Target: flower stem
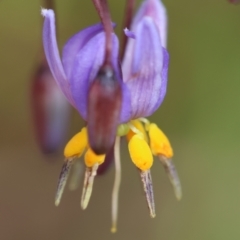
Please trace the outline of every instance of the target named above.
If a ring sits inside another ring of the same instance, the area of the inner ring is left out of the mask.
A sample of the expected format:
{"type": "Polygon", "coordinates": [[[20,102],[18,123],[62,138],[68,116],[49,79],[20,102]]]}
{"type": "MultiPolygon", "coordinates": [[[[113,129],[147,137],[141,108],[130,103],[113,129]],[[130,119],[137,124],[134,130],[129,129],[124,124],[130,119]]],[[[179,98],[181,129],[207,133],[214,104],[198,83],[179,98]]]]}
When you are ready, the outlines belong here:
{"type": "Polygon", "coordinates": [[[111,65],[112,41],[112,34],[113,30],[111,18],[107,2],[107,0],[92,0],[98,13],[104,28],[106,34],[106,38],[105,51],[106,52],[105,59],[105,64],[107,64],[111,65]]]}
{"type": "MultiPolygon", "coordinates": [[[[133,15],[135,4],[135,0],[127,0],[126,3],[124,14],[123,27],[123,29],[128,28],[126,29],[130,29],[130,28],[132,21],[133,15]]],[[[123,35],[122,40],[122,46],[121,50],[120,59],[123,60],[125,50],[127,42],[127,37],[124,33],[123,35]]]]}
{"type": "Polygon", "coordinates": [[[45,6],[45,8],[55,10],[55,7],[54,0],[44,0],[45,4],[44,8],[45,6]]]}

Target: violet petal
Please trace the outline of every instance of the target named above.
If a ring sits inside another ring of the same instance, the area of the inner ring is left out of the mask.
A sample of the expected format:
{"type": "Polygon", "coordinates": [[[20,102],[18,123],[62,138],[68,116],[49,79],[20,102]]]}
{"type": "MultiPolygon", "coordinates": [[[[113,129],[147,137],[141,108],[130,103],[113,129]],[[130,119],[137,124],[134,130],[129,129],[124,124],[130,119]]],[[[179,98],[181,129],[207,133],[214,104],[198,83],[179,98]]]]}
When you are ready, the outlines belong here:
{"type": "MultiPolygon", "coordinates": [[[[90,86],[97,74],[104,61],[105,51],[105,33],[101,33],[97,34],[89,40],[76,56],[72,72],[70,79],[70,84],[72,95],[74,100],[77,104],[76,106],[82,117],[87,121],[87,114],[88,94],[90,86]]],[[[113,67],[115,71],[116,76],[120,84],[125,92],[123,92],[123,102],[124,102],[120,118],[120,122],[124,122],[129,120],[130,116],[130,97],[126,87],[123,87],[119,65],[118,60],[118,51],[119,45],[117,37],[114,33],[112,36],[113,41],[112,62],[113,67]]]]}
{"type": "Polygon", "coordinates": [[[89,40],[99,33],[103,31],[103,29],[102,24],[96,24],[81,31],[71,37],[65,45],[63,49],[63,58],[62,56],[63,66],[65,71],[68,78],[70,78],[73,67],[73,65],[75,61],[76,56],[81,49],[86,45],[89,40]]]}
{"type": "Polygon", "coordinates": [[[53,75],[57,83],[63,92],[65,96],[75,108],[75,104],[73,100],[70,92],[68,79],[66,77],[61,60],[59,54],[56,38],[55,22],[55,18],[54,11],[52,10],[42,9],[42,14],[45,18],[44,22],[43,31],[43,42],[45,54],[50,68],[53,75]]]}
{"type": "MultiPolygon", "coordinates": [[[[125,73],[124,80],[130,91],[131,95],[132,118],[145,117],[151,115],[155,111],[156,107],[162,100],[161,98],[165,95],[167,79],[162,80],[163,56],[163,51],[159,34],[156,26],[153,20],[149,17],[144,17],[138,25],[136,29],[136,40],[131,40],[132,44],[131,48],[133,49],[132,58],[131,72],[126,75],[126,71],[125,73]]],[[[126,65],[128,62],[124,61],[123,65],[123,69],[128,67],[126,65]]],[[[164,76],[168,75],[165,72],[164,76]]]]}
{"type": "Polygon", "coordinates": [[[167,12],[165,7],[161,0],[145,0],[140,7],[133,21],[131,28],[131,30],[135,30],[134,29],[139,22],[146,16],[148,16],[152,18],[156,25],[159,31],[161,39],[162,45],[162,46],[166,48],[167,44],[167,29],[168,25],[167,20],[167,12]]]}

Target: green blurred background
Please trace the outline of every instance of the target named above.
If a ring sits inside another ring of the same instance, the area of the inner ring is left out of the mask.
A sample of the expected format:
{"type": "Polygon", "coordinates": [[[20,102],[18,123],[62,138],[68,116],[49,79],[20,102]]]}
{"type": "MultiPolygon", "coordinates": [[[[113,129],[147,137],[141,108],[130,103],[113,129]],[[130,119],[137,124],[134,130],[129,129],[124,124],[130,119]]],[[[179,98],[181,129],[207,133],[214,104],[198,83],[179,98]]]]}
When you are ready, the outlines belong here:
{"type": "MultiPolygon", "coordinates": [[[[1,98],[0,107],[0,240],[41,240],[45,239],[58,240],[96,239],[157,240],[218,240],[223,239],[240,240],[240,163],[239,159],[240,129],[240,95],[240,6],[231,5],[225,0],[204,0],[200,1],[184,0],[164,0],[169,16],[169,43],[168,47],[171,57],[169,77],[168,93],[162,106],[151,118],[165,131],[172,143],[175,154],[174,158],[183,186],[183,199],[179,203],[175,200],[172,189],[161,165],[156,160],[153,171],[157,218],[150,219],[139,178],[129,158],[125,143],[122,152],[123,175],[120,197],[118,232],[113,236],[110,232],[111,191],[114,177],[114,169],[110,170],[105,176],[97,178],[89,208],[85,211],[81,210],[79,204],[81,189],[74,192],[66,191],[58,209],[54,205],[54,197],[57,181],[63,158],[62,155],[45,158],[39,151],[34,139],[30,107],[30,88],[31,78],[37,63],[41,45],[41,30],[42,22],[40,11],[41,1],[25,0],[18,1],[2,0],[0,4],[0,77],[1,81],[0,94],[1,98]]],[[[57,0],[56,4],[58,16],[59,43],[61,47],[70,36],[79,30],[99,20],[90,0],[57,0]]],[[[109,0],[114,22],[122,23],[124,0],[109,0]]],[[[70,135],[76,132],[83,124],[78,114],[74,112],[70,135]]],[[[117,29],[118,33],[122,32],[120,23],[117,29]]]]}

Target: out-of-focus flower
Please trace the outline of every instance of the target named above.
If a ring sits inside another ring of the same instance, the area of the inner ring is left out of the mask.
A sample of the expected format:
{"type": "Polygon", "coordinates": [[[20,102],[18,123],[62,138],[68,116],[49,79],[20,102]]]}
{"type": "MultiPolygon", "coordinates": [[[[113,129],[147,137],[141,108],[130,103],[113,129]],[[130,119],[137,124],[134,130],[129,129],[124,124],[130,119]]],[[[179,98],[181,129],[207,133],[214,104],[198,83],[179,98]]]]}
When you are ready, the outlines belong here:
{"type": "Polygon", "coordinates": [[[240,1],[238,0],[227,0],[231,3],[236,4],[240,3],[240,1]]]}
{"type": "Polygon", "coordinates": [[[40,148],[43,153],[53,153],[59,151],[63,146],[66,140],[69,123],[70,113],[70,106],[66,100],[62,93],[59,89],[56,83],[46,62],[42,61],[35,74],[33,80],[31,88],[31,99],[35,132],[37,141],[40,148]]]}
{"type": "MultiPolygon", "coordinates": [[[[94,178],[100,165],[110,156],[109,151],[97,152],[94,143],[105,142],[103,137],[111,139],[117,135],[114,148],[114,153],[116,173],[112,199],[112,217],[113,221],[112,232],[116,231],[118,196],[120,181],[120,160],[119,153],[120,137],[126,136],[131,160],[139,170],[151,216],[155,217],[155,207],[150,169],[153,163],[153,155],[158,157],[163,164],[173,185],[177,199],[181,199],[181,189],[180,182],[172,161],[173,152],[168,139],[156,124],[150,123],[146,118],[154,113],[161,104],[166,94],[169,57],[166,47],[167,37],[167,18],[165,8],[159,0],[145,0],[136,15],[130,28],[124,30],[128,40],[122,65],[122,76],[118,61],[118,42],[116,36],[112,33],[113,46],[112,51],[112,61],[110,69],[104,66],[105,47],[104,49],[105,35],[100,24],[88,28],[80,32],[70,39],[64,48],[62,63],[59,56],[55,37],[54,14],[52,10],[41,10],[45,18],[43,35],[45,52],[51,70],[57,82],[69,101],[79,112],[82,117],[87,121],[87,125],[69,141],[64,150],[65,161],[60,175],[56,197],[55,204],[59,204],[67,179],[70,169],[75,159],[84,154],[86,168],[84,185],[82,194],[81,205],[84,210],[87,206],[91,195],[94,178]],[[116,132],[111,125],[117,123],[118,127],[116,132]],[[114,74],[118,84],[110,79],[114,74]],[[92,127],[92,121],[94,127],[99,125],[95,123],[100,122],[101,128],[92,127]],[[98,105],[93,102],[103,98],[98,105]],[[107,118],[107,114],[112,114],[113,118],[107,118]],[[93,140],[94,136],[99,140],[93,140]],[[101,121],[107,119],[105,123],[101,121]]],[[[110,144],[106,144],[111,150],[110,144]]]]}

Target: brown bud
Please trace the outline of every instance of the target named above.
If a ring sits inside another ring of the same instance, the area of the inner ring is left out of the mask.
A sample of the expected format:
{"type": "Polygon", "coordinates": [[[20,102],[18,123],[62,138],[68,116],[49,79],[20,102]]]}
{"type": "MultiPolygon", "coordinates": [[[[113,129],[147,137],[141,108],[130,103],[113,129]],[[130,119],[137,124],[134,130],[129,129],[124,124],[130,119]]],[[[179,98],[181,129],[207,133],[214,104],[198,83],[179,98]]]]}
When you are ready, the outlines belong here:
{"type": "Polygon", "coordinates": [[[47,64],[43,61],[37,69],[33,79],[31,90],[31,102],[32,108],[33,120],[37,142],[40,148],[43,153],[52,153],[57,151],[62,148],[63,145],[66,140],[68,127],[70,116],[70,106],[58,87],[53,77],[47,64]]]}

